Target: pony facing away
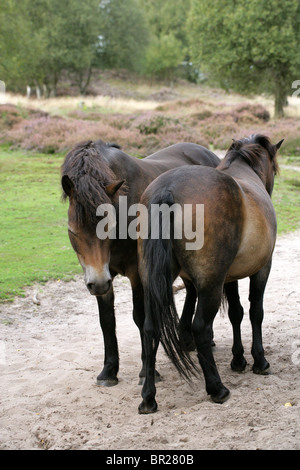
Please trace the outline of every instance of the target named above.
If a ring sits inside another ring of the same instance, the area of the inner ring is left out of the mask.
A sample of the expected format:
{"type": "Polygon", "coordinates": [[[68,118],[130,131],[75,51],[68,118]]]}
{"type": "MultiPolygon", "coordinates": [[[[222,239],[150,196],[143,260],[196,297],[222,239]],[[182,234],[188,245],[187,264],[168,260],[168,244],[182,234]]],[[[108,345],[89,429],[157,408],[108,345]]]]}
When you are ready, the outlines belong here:
{"type": "Polygon", "coordinates": [[[233,358],[231,366],[234,370],[242,371],[246,366],[241,339],[240,326],[243,315],[243,309],[239,301],[237,283],[239,279],[250,277],[250,317],[253,334],[252,354],[254,359],[253,372],[266,375],[270,366],[264,355],[261,328],[263,317],[263,296],[271,266],[272,255],[275,243],[277,227],[275,212],[271,200],[275,174],[278,170],[276,155],[282,141],[273,146],[267,136],[253,135],[248,138],[233,142],[224,159],[217,168],[199,167],[185,167],[167,172],[150,184],[140,200],[147,206],[149,234],[151,229],[150,213],[153,205],[160,204],[179,207],[182,215],[187,204],[193,206],[192,220],[195,228],[197,205],[204,207],[203,232],[203,245],[196,250],[187,249],[187,241],[183,232],[181,237],[175,237],[176,214],[171,218],[172,229],[170,238],[162,236],[164,220],[160,222],[160,236],[154,239],[150,236],[138,242],[140,262],[139,267],[145,295],[145,322],[144,326],[146,358],[146,377],[142,391],[143,400],[139,407],[139,413],[150,413],[156,411],[154,372],[156,352],[160,340],[169,357],[181,375],[188,379],[199,370],[182,345],[182,331],[188,324],[178,320],[172,289],[173,280],[179,275],[190,280],[197,292],[197,306],[192,325],[192,331],[196,345],[199,362],[205,378],[206,390],[214,402],[222,403],[229,397],[229,390],[223,385],[213,357],[211,343],[213,321],[220,306],[224,288],[229,302],[229,315],[233,328],[233,358]]]}
{"type": "MultiPolygon", "coordinates": [[[[143,290],[138,271],[137,252],[137,241],[127,237],[99,239],[96,233],[96,227],[101,217],[97,217],[97,208],[103,204],[111,205],[116,210],[117,218],[116,224],[120,225],[119,195],[126,197],[128,207],[138,203],[145,188],[158,176],[168,170],[185,165],[204,165],[215,167],[221,162],[217,156],[203,147],[192,143],[182,143],[173,145],[143,159],[132,157],[121,151],[118,146],[99,141],[80,143],[68,153],[62,167],[62,184],[64,199],[69,199],[68,220],[68,230],[70,241],[84,270],[86,286],[91,294],[96,296],[103,335],[105,356],[103,369],[97,378],[97,384],[105,386],[112,386],[118,383],[119,356],[115,327],[113,279],[118,274],[128,277],[131,283],[133,304],[133,318],[140,331],[142,346],[142,361],[143,365],[140,375],[141,383],[145,374],[144,362],[145,354],[143,343],[144,303],[143,290]]],[[[187,293],[182,317],[190,319],[194,312],[196,297],[194,288],[189,280],[184,280],[187,293]]],[[[125,222],[126,230],[131,219],[126,217],[125,222]]]]}

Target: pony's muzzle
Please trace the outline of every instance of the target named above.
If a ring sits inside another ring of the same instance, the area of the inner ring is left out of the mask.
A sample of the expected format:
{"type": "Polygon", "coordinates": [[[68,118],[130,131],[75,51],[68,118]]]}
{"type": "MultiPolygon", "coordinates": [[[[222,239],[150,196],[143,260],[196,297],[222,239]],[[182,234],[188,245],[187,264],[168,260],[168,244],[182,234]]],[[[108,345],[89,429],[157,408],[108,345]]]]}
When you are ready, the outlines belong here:
{"type": "Polygon", "coordinates": [[[86,284],[89,291],[92,295],[98,296],[106,294],[109,290],[113,281],[109,280],[104,283],[105,284],[93,283],[88,283],[86,284]]]}
{"type": "Polygon", "coordinates": [[[112,283],[112,278],[107,268],[100,274],[92,267],[87,267],[85,271],[85,282],[88,289],[91,295],[99,296],[104,295],[108,292],[111,287],[112,283]]]}

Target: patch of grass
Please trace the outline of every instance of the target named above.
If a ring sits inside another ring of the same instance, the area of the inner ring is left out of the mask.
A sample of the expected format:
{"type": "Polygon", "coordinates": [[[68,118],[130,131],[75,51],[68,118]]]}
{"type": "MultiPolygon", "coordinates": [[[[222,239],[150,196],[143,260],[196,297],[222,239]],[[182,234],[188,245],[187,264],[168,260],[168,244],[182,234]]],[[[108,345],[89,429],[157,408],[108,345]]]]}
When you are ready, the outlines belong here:
{"type": "Polygon", "coordinates": [[[300,169],[300,156],[286,156],[281,158],[281,163],[283,164],[287,164],[293,166],[299,166],[300,169]]]}
{"type": "Polygon", "coordinates": [[[0,151],[0,293],[0,301],[10,300],[16,295],[22,295],[24,287],[36,281],[44,282],[50,279],[69,279],[76,273],[82,272],[77,259],[70,245],[67,233],[67,205],[61,202],[60,175],[60,168],[63,156],[50,156],[42,154],[25,154],[21,151],[10,151],[1,146],[0,151]]]}
{"type": "Polygon", "coordinates": [[[132,98],[125,98],[99,95],[95,96],[84,96],[86,97],[77,96],[73,97],[69,96],[64,96],[37,100],[29,99],[23,96],[7,93],[6,96],[8,102],[18,106],[20,108],[28,107],[34,109],[43,110],[50,114],[55,116],[59,115],[64,116],[73,110],[80,110],[84,112],[100,112],[105,114],[116,113],[128,113],[147,110],[154,110],[158,103],[153,100],[139,100],[132,98]]]}
{"type": "Polygon", "coordinates": [[[278,231],[278,235],[296,230],[300,228],[300,172],[287,169],[281,169],[280,174],[275,179],[274,191],[272,195],[272,199],[277,215],[278,231]]]}

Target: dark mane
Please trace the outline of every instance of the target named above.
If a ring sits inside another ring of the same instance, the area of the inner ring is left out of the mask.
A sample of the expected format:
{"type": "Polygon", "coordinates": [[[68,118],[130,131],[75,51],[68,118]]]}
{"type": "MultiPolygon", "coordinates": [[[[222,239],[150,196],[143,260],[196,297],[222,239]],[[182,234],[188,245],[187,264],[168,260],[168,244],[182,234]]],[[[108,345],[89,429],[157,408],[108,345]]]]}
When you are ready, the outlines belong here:
{"type": "MultiPolygon", "coordinates": [[[[98,221],[96,214],[96,210],[99,205],[105,203],[112,203],[105,190],[105,187],[116,182],[116,178],[108,163],[108,158],[113,150],[121,148],[116,144],[108,143],[99,140],[95,142],[91,141],[82,142],[76,145],[66,156],[61,169],[61,176],[67,175],[74,185],[74,191],[73,196],[76,201],[76,214],[77,222],[81,225],[85,225],[88,227],[95,226],[98,221]]],[[[67,194],[63,191],[63,200],[67,200],[67,194]]]]}
{"type": "Polygon", "coordinates": [[[279,169],[276,157],[277,150],[275,145],[273,145],[268,137],[263,135],[255,134],[247,138],[239,140],[233,142],[222,161],[217,168],[221,170],[227,169],[236,159],[240,159],[247,163],[259,177],[262,177],[263,170],[262,151],[262,147],[266,150],[272,163],[274,174],[277,174],[279,169]]]}

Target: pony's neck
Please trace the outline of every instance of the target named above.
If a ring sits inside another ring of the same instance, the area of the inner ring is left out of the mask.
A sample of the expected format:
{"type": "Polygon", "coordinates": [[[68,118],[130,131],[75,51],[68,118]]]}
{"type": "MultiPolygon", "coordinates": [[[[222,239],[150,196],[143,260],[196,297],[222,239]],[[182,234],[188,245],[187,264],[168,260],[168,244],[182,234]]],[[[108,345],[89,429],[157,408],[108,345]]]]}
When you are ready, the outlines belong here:
{"type": "Polygon", "coordinates": [[[118,152],[111,154],[107,162],[111,170],[114,174],[116,180],[124,180],[127,189],[126,193],[130,203],[137,203],[145,189],[152,180],[153,178],[142,159],[141,160],[136,157],[131,156],[119,150],[118,152]]]}
{"type": "Polygon", "coordinates": [[[236,180],[241,181],[245,180],[248,181],[252,181],[260,186],[264,187],[266,190],[266,181],[264,177],[259,175],[245,162],[239,159],[235,159],[237,160],[232,161],[228,167],[223,167],[219,165],[218,169],[223,172],[229,175],[236,180]]]}

